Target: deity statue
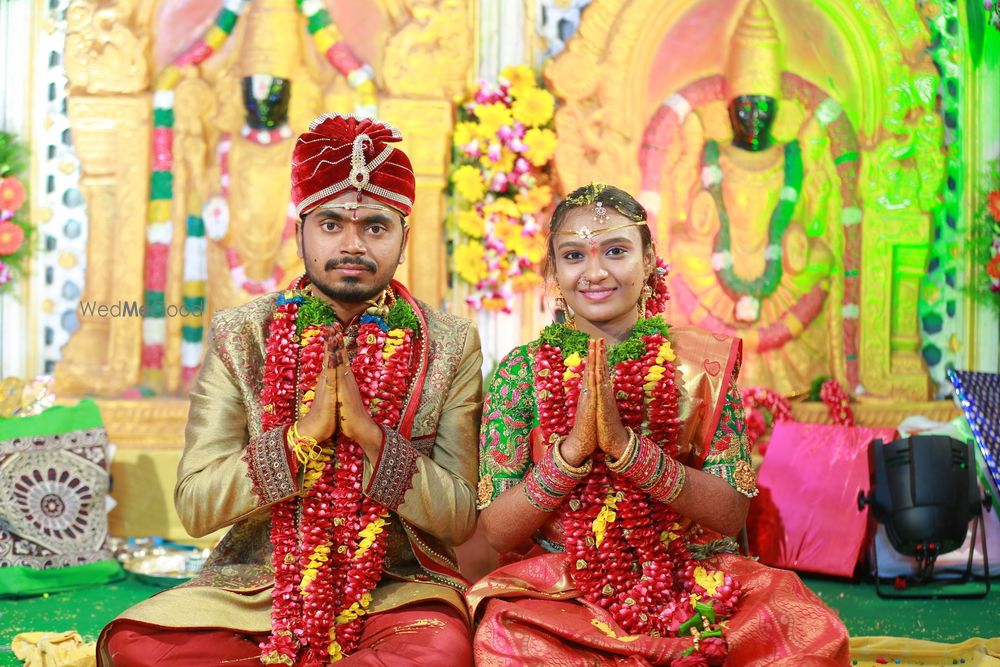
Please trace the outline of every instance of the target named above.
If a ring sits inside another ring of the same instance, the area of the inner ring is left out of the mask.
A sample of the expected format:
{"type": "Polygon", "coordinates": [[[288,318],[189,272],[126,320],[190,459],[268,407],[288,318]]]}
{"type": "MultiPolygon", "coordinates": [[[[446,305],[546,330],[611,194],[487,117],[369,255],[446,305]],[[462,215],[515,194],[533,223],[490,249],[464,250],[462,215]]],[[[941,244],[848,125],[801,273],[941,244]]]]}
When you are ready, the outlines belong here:
{"type": "Polygon", "coordinates": [[[217,134],[228,134],[228,142],[220,135],[211,156],[215,203],[223,196],[228,208],[228,232],[214,239],[209,226],[209,310],[239,305],[257,290],[252,286],[265,284],[295,260],[293,239],[287,233],[289,160],[293,142],[289,140],[320,107],[318,85],[310,75],[304,53],[307,35],[300,27],[301,18],[294,0],[254,0],[244,13],[245,31],[231,63],[218,72],[215,121],[217,134]]]}
{"type": "Polygon", "coordinates": [[[679,131],[681,148],[663,180],[672,206],[659,218],[673,223],[667,233],[675,296],[673,318],[744,339],[745,361],[741,377],[745,385],[765,385],[789,396],[805,392],[816,377],[836,374],[845,354],[836,344],[840,315],[831,317],[831,290],[844,291],[834,249],[844,242],[832,222],[839,218],[842,202],[838,177],[824,125],[839,108],[830,104],[810,115],[782,90],[782,46],[774,23],[763,0],[750,0],[739,20],[730,44],[721,101],[706,103],[687,114],[679,131]]]}

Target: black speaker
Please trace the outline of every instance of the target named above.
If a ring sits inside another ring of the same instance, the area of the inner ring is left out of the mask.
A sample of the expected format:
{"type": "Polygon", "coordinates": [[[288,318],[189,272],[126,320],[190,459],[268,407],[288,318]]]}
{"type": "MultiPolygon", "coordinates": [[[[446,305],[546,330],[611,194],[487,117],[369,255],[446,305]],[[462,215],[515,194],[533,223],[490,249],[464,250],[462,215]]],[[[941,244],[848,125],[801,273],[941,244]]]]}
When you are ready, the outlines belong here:
{"type": "MultiPolygon", "coordinates": [[[[985,592],[959,595],[921,595],[892,596],[883,594],[879,582],[877,555],[873,555],[877,590],[881,597],[981,597],[988,593],[990,586],[985,534],[982,524],[983,499],[977,481],[974,456],[971,445],[946,436],[932,435],[918,435],[884,444],[879,438],[870,443],[868,451],[871,491],[869,495],[859,494],[859,509],[870,504],[873,519],[884,525],[890,543],[895,550],[917,561],[918,570],[915,584],[934,582],[933,567],[938,555],[959,549],[965,541],[970,521],[977,519],[973,527],[973,545],[977,532],[981,535],[985,574],[985,592]]],[[[970,556],[963,582],[971,576],[972,552],[970,548],[970,556]]]]}

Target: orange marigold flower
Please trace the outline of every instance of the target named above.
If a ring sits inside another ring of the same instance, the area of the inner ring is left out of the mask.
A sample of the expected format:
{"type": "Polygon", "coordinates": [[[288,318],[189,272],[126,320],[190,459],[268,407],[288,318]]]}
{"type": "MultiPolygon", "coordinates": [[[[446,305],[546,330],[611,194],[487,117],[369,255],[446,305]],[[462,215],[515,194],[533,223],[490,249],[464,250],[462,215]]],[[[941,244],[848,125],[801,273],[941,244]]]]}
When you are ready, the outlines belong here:
{"type": "Polygon", "coordinates": [[[988,199],[988,209],[994,220],[1000,222],[1000,189],[989,192],[988,199]]]}
{"type": "Polygon", "coordinates": [[[1000,254],[996,254],[987,265],[987,273],[992,279],[996,280],[1000,280],[1000,254]]]}
{"type": "Polygon", "coordinates": [[[25,191],[23,185],[20,180],[15,177],[0,178],[0,209],[10,211],[17,211],[23,204],[25,200],[25,191]]]}
{"type": "Polygon", "coordinates": [[[24,238],[24,232],[20,226],[11,222],[0,223],[0,255],[9,255],[17,251],[22,245],[24,238]]]}

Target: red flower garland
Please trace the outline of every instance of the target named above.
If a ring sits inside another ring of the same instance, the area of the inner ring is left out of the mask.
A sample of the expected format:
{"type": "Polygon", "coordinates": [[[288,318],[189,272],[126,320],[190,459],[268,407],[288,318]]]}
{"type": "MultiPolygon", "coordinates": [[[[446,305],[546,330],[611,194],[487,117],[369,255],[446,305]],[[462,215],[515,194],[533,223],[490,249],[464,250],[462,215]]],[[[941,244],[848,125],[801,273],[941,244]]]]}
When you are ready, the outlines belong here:
{"type": "MultiPolygon", "coordinates": [[[[751,447],[757,446],[758,440],[767,430],[767,422],[762,410],[769,412],[771,416],[771,423],[791,420],[791,406],[788,400],[775,390],[760,386],[743,388],[741,395],[745,410],[745,419],[751,447]]],[[[766,447],[762,444],[759,449],[761,454],[766,453],[766,447]]]]}
{"type": "Polygon", "coordinates": [[[656,256],[656,265],[652,274],[647,282],[652,291],[651,295],[647,300],[645,304],[645,312],[642,316],[648,318],[653,317],[663,312],[670,297],[666,279],[669,272],[669,265],[661,256],[656,256]]]}
{"type": "MultiPolygon", "coordinates": [[[[683,624],[695,615],[694,604],[700,599],[712,605],[718,620],[732,613],[739,598],[739,586],[731,577],[717,573],[721,580],[711,583],[711,592],[698,582],[697,564],[680,534],[679,515],[662,503],[653,501],[630,481],[610,473],[598,451],[591,474],[576,489],[561,510],[567,554],[573,578],[584,599],[603,608],[628,632],[675,637],[683,624]],[[617,514],[598,537],[594,529],[601,513],[611,510],[617,514]]],[[[667,340],[661,332],[641,337],[645,351],[639,359],[627,359],[615,365],[613,383],[623,424],[655,440],[670,457],[678,455],[679,409],[674,365],[668,361],[661,364],[665,372],[655,384],[646,381],[667,340]]],[[[585,360],[567,369],[561,348],[543,342],[534,353],[535,381],[540,426],[547,441],[553,434],[567,436],[573,422],[585,360]]],[[[697,656],[688,654],[672,664],[720,664],[726,658],[725,642],[708,636],[694,646],[697,656]]]]}
{"type": "Polygon", "coordinates": [[[854,415],[849,403],[849,398],[837,380],[830,378],[823,383],[820,390],[820,398],[827,407],[834,424],[845,426],[851,426],[855,425],[854,415]]]}
{"type": "MultiPolygon", "coordinates": [[[[301,644],[304,648],[303,665],[314,666],[336,661],[356,648],[371,591],[380,581],[385,553],[384,527],[389,512],[362,493],[363,452],[357,443],[342,437],[322,444],[322,453],[307,464],[305,496],[273,505],[271,535],[275,573],[272,610],[272,636],[261,645],[264,664],[294,664],[301,644]]],[[[327,328],[311,322],[297,328],[300,304],[308,297],[297,289],[280,294],[267,343],[261,404],[263,409],[262,427],[265,431],[289,425],[309,410],[322,364],[327,328]]],[[[377,423],[397,428],[413,371],[414,330],[400,329],[384,332],[379,321],[367,321],[359,327],[357,352],[351,364],[364,403],[377,423]]],[[[301,279],[292,284],[301,289],[301,279]]]]}

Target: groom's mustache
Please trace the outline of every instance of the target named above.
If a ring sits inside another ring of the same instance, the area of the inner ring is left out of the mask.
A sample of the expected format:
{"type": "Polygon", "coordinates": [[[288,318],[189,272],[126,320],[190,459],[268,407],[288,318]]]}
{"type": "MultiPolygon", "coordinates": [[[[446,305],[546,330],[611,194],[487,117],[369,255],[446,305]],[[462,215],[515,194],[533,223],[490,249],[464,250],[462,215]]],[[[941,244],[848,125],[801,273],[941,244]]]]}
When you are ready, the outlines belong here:
{"type": "Polygon", "coordinates": [[[377,266],[373,261],[362,258],[335,258],[327,261],[324,268],[327,272],[341,266],[348,266],[356,268],[363,268],[373,273],[377,271],[377,266]]]}

